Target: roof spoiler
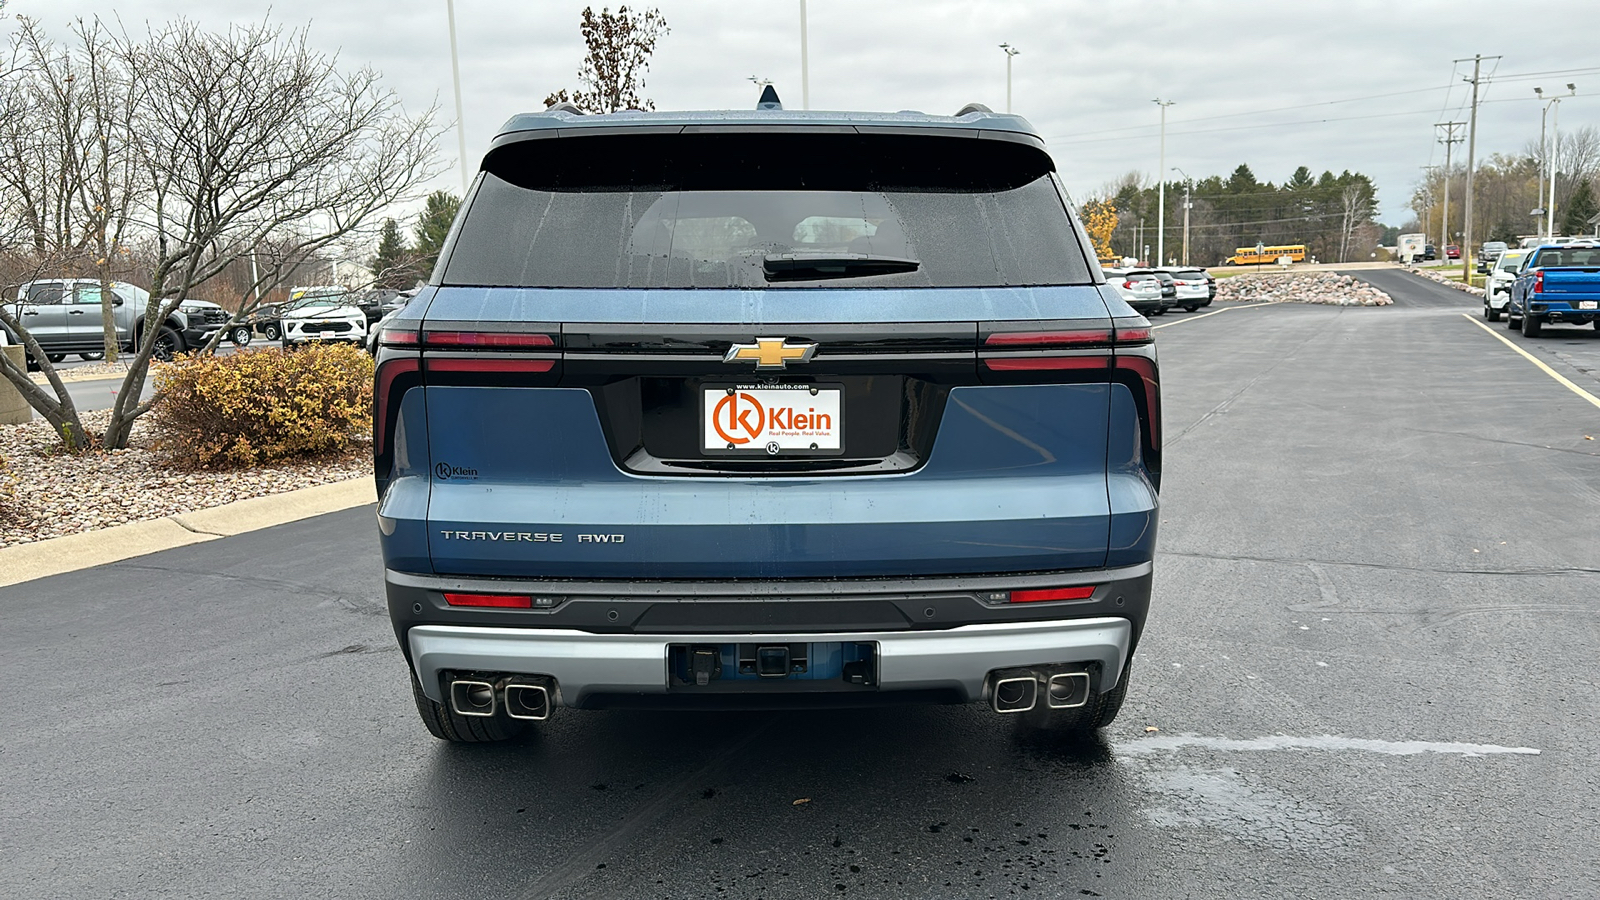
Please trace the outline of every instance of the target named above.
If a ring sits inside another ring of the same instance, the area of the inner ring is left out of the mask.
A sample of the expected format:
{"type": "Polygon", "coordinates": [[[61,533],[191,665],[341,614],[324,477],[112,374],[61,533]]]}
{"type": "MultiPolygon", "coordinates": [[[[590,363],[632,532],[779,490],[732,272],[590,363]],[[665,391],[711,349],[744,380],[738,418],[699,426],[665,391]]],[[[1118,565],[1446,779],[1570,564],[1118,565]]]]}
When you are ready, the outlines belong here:
{"type": "Polygon", "coordinates": [[[576,115],[585,115],[584,111],[572,103],[565,101],[560,101],[547,107],[545,113],[566,113],[576,115]]]}
{"type": "Polygon", "coordinates": [[[975,113],[993,114],[993,110],[983,104],[974,102],[964,105],[955,115],[957,118],[975,113]]]}

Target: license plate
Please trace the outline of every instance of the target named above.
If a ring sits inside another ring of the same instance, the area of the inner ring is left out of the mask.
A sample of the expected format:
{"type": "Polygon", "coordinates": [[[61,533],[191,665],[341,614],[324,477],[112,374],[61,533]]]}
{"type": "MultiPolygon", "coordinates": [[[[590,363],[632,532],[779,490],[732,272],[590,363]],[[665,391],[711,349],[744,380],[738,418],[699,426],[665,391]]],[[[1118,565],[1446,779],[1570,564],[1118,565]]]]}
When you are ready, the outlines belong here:
{"type": "Polygon", "coordinates": [[[702,449],[712,454],[812,455],[838,454],[843,450],[842,385],[770,385],[726,384],[706,387],[703,392],[702,415],[702,449]]]}
{"type": "Polygon", "coordinates": [[[1597,308],[1597,304],[1600,304],[1600,301],[1579,301],[1578,306],[1579,310],[1593,310],[1597,308]]]}

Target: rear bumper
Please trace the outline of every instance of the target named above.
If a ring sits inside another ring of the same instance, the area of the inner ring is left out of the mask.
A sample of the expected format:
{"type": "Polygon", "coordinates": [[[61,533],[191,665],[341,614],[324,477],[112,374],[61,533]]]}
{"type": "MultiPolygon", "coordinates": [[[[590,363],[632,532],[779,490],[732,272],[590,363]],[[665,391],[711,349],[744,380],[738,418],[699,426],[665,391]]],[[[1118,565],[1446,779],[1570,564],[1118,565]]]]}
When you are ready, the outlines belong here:
{"type": "MultiPolygon", "coordinates": [[[[982,699],[988,674],[998,669],[1054,664],[1098,664],[1100,692],[1114,688],[1134,640],[1133,623],[1124,618],[1100,617],[1068,620],[975,624],[945,630],[848,633],[768,633],[738,636],[740,641],[768,644],[844,641],[877,644],[877,688],[879,693],[909,691],[937,692],[966,703],[982,699]]],[[[668,635],[600,634],[563,629],[420,626],[409,630],[408,641],[413,668],[425,693],[437,702],[445,702],[439,674],[451,670],[541,675],[555,679],[559,705],[581,708],[600,695],[666,696],[669,687],[668,646],[674,644],[726,642],[727,634],[686,634],[668,635]]]]}

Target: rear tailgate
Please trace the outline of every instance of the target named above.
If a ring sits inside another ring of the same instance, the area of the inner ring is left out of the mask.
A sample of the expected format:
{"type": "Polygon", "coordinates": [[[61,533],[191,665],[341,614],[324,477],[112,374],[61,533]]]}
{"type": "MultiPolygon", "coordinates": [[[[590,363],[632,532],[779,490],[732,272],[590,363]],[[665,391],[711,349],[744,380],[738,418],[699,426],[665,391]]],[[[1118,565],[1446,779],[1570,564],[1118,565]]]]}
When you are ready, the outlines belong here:
{"type": "MultiPolygon", "coordinates": [[[[807,291],[805,305],[818,323],[796,322],[789,294],[697,291],[692,298],[644,292],[520,292],[512,303],[498,290],[494,305],[509,322],[584,317],[561,328],[562,360],[555,381],[525,386],[465,373],[430,378],[425,390],[432,486],[426,531],[434,570],[441,574],[588,578],[851,577],[1083,568],[1105,564],[1110,527],[1107,445],[1112,383],[980,384],[977,335],[983,322],[1025,320],[1046,312],[1060,326],[1107,331],[1112,322],[1095,287],[876,293],[867,324],[858,291],[807,291]],[[728,382],[840,387],[843,439],[838,453],[729,456],[707,450],[702,395],[728,382]],[[723,362],[729,345],[771,335],[821,346],[801,374],[761,377],[723,362]],[[763,317],[788,306],[782,326],[684,324],[694,318],[763,317]],[[636,323],[651,316],[671,320],[645,328],[636,323]],[[937,321],[957,309],[972,320],[937,321]],[[691,298],[695,309],[671,307],[691,298]],[[848,326],[827,320],[855,316],[848,326]]],[[[455,330],[468,318],[487,328],[483,291],[443,288],[429,308],[428,329],[455,330]]]]}

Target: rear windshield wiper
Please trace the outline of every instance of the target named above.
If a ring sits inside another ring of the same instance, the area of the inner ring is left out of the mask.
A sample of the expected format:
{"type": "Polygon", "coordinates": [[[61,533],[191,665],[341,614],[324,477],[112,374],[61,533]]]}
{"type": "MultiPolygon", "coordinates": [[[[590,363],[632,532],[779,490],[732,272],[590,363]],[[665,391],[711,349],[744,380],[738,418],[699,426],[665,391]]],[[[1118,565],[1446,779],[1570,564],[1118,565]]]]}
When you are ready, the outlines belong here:
{"type": "Polygon", "coordinates": [[[859,277],[916,271],[921,263],[914,259],[845,252],[787,252],[765,255],[763,265],[767,281],[785,281],[859,277]]]}

